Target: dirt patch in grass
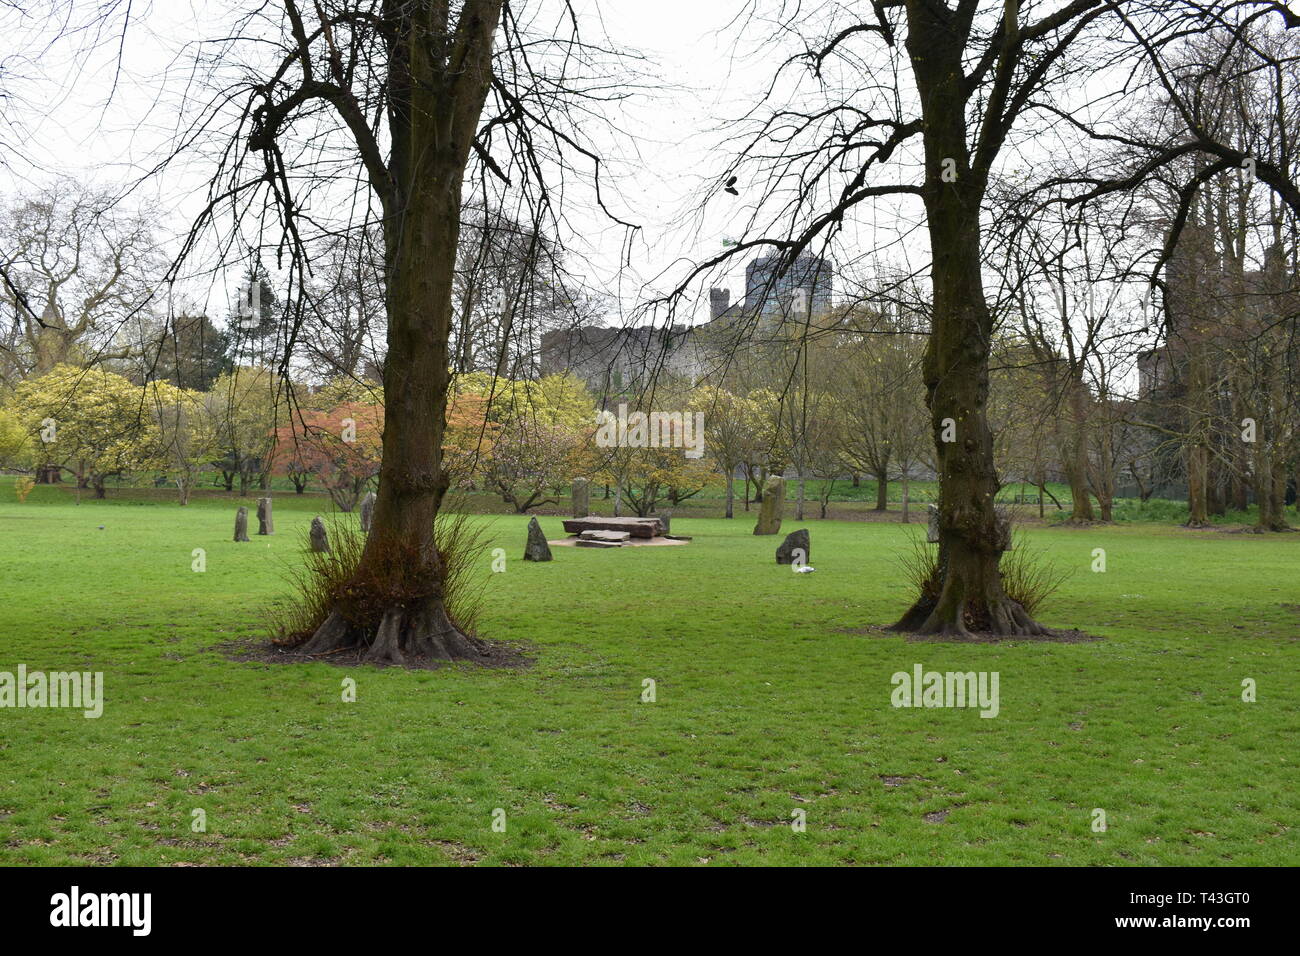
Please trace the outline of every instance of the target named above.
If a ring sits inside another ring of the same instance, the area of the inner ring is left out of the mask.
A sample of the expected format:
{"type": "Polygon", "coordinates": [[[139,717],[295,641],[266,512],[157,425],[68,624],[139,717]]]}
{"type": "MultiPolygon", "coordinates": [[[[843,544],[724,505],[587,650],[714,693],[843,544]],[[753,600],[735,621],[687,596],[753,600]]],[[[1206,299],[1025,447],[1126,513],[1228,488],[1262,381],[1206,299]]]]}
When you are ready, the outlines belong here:
{"type": "MultiPolygon", "coordinates": [[[[348,648],[335,653],[320,655],[310,655],[265,641],[229,641],[215,645],[214,649],[233,661],[281,664],[310,663],[326,663],[344,667],[356,667],[371,663],[364,660],[367,648],[363,647],[348,648]]],[[[472,662],[456,661],[420,661],[406,665],[401,669],[414,670],[436,670],[451,663],[470,663],[474,666],[493,668],[520,669],[530,667],[535,661],[520,644],[502,642],[486,642],[487,659],[472,662]]],[[[398,666],[385,664],[374,664],[378,667],[398,666]]]]}

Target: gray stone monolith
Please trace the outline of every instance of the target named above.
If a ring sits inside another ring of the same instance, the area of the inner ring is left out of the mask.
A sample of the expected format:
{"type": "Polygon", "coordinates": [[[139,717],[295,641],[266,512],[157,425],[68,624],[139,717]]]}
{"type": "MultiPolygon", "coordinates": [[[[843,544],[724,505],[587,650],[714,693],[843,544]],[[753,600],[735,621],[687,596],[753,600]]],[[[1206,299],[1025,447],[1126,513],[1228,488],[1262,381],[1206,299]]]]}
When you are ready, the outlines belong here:
{"type": "Polygon", "coordinates": [[[590,512],[590,495],[589,480],[585,478],[574,478],[571,485],[572,505],[572,517],[581,518],[589,516],[590,512]]]}
{"type": "Polygon", "coordinates": [[[528,536],[523,560],[536,561],[549,561],[553,560],[552,554],[545,536],[536,517],[532,517],[528,526],[528,536]]]}
{"type": "Polygon", "coordinates": [[[257,514],[259,526],[258,535],[270,535],[274,533],[272,499],[268,497],[258,498],[257,510],[257,514]]]}
{"type": "Polygon", "coordinates": [[[764,484],[758,520],[753,533],[757,535],[774,535],[780,532],[785,496],[785,479],[778,475],[770,475],[764,484]]]}
{"type": "Polygon", "coordinates": [[[784,565],[794,564],[797,556],[806,564],[810,559],[810,536],[807,529],[800,529],[788,534],[776,551],[776,563],[784,565]],[[802,554],[796,555],[795,550],[800,550],[802,554]]]}
{"type": "Polygon", "coordinates": [[[310,542],[312,551],[319,553],[330,553],[330,548],[327,530],[324,521],[320,516],[316,516],[311,522],[310,533],[310,542]]]}

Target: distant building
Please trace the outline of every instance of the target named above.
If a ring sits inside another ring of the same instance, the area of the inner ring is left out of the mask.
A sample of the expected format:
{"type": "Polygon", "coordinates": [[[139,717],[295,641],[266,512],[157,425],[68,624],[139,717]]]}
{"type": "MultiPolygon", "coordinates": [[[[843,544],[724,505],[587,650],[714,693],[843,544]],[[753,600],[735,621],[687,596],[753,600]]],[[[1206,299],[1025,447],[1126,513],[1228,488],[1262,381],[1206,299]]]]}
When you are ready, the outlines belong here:
{"type": "Polygon", "coordinates": [[[826,314],[832,307],[834,270],[828,259],[801,255],[783,272],[779,272],[780,256],[773,255],[752,260],[747,266],[744,298],[733,303],[728,288],[711,288],[709,321],[697,326],[675,325],[668,329],[651,326],[625,328],[590,326],[546,332],[542,337],[540,367],[543,375],[569,371],[583,379],[599,396],[630,394],[647,384],[654,374],[696,381],[706,372],[712,344],[724,338],[716,334],[735,324],[740,335],[756,330],[773,328],[786,321],[804,321],[826,314]]]}
{"type": "Polygon", "coordinates": [[[543,334],[541,342],[540,372],[544,375],[570,372],[583,380],[599,397],[634,393],[647,383],[653,373],[695,381],[703,374],[698,345],[689,326],[675,325],[667,329],[646,325],[632,328],[590,326],[549,331],[543,334]]]}

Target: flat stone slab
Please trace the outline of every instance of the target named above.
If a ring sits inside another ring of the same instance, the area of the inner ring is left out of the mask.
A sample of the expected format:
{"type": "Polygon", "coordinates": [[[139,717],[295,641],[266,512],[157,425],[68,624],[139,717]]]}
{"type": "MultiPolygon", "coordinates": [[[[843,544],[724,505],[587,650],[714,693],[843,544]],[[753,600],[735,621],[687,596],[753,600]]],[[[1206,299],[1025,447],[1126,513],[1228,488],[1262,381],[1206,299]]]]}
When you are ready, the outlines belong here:
{"type": "Polygon", "coordinates": [[[579,537],[583,540],[609,542],[620,544],[629,540],[631,536],[629,532],[623,531],[588,530],[581,533],[579,537]]]}
{"type": "Polygon", "coordinates": [[[600,531],[627,532],[630,536],[640,538],[652,538],[662,534],[663,529],[658,519],[653,517],[587,517],[563,519],[563,528],[569,534],[580,534],[587,531],[600,531]]]}
{"type": "Polygon", "coordinates": [[[580,538],[574,542],[576,547],[595,548],[622,548],[622,543],[580,538]]]}
{"type": "MultiPolygon", "coordinates": [[[[651,538],[631,538],[619,545],[611,545],[617,547],[628,548],[669,546],[687,546],[690,542],[683,540],[675,540],[662,536],[651,538]]],[[[590,542],[576,536],[572,536],[561,539],[547,541],[551,547],[599,546],[610,547],[611,543],[607,542],[590,542]]]]}

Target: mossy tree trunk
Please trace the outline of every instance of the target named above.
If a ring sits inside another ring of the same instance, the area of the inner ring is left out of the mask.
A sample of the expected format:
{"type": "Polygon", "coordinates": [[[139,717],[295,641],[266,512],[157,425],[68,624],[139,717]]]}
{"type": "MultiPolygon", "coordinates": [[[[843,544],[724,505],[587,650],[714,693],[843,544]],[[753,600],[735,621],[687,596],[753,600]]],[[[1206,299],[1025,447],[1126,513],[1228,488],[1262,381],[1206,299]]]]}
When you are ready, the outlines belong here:
{"type": "Polygon", "coordinates": [[[447,613],[444,568],[434,538],[435,520],[450,482],[441,455],[450,380],[448,352],[452,321],[452,290],[465,168],[491,81],[492,46],[503,0],[466,0],[454,25],[447,22],[446,3],[386,1],[382,8],[388,40],[387,73],[389,160],[381,160],[377,142],[357,127],[346,100],[339,110],[357,137],[373,188],[383,204],[387,292],[387,355],[384,368],[384,426],[379,484],[370,532],[355,575],[336,593],[333,611],[301,650],[318,655],[356,647],[371,662],[404,664],[433,659],[483,659],[485,645],[460,630],[447,613]]]}
{"type": "Polygon", "coordinates": [[[974,630],[1009,635],[1045,634],[1045,630],[1004,593],[999,567],[1005,540],[994,505],[1000,484],[994,464],[993,441],[986,414],[993,317],[984,295],[981,268],[981,213],[989,167],[1005,134],[1001,117],[988,118],[976,149],[972,149],[966,122],[968,90],[963,63],[969,22],[961,30],[957,15],[941,4],[909,2],[907,46],[922,105],[926,169],[923,192],[932,257],[933,317],[923,368],[939,475],[939,549],[937,578],[895,627],[919,633],[965,635],[974,630]]]}

